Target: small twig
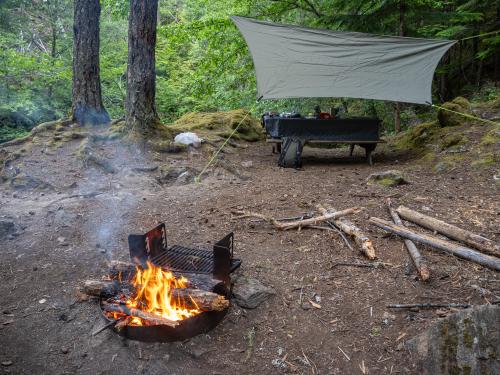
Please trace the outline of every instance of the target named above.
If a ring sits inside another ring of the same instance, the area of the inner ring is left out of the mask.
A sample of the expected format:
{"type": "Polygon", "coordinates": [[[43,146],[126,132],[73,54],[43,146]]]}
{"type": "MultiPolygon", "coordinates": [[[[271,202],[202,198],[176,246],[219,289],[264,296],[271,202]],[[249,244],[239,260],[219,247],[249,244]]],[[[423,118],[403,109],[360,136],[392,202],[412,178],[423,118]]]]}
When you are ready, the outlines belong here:
{"type": "Polygon", "coordinates": [[[344,241],[348,248],[352,251],[354,250],[347,238],[338,227],[333,222],[329,221],[326,222],[326,223],[339,234],[344,241]]]}
{"type": "Polygon", "coordinates": [[[120,317],[119,319],[111,321],[106,324],[102,327],[92,333],[92,336],[96,336],[98,334],[111,327],[115,325],[124,319],[126,317],[120,317]]]}
{"type": "Polygon", "coordinates": [[[373,268],[377,268],[386,266],[390,266],[392,265],[388,263],[378,262],[369,263],[367,262],[338,262],[340,263],[335,263],[330,267],[333,268],[339,266],[347,266],[360,267],[373,268]]]}
{"type": "Polygon", "coordinates": [[[388,308],[402,309],[423,308],[427,308],[431,309],[436,308],[468,308],[472,306],[473,305],[468,304],[464,304],[450,303],[446,304],[432,303],[427,303],[425,304],[390,304],[385,306],[388,308]]]}
{"type": "Polygon", "coordinates": [[[340,347],[339,345],[338,348],[346,358],[349,362],[350,360],[350,358],[340,347]]]}

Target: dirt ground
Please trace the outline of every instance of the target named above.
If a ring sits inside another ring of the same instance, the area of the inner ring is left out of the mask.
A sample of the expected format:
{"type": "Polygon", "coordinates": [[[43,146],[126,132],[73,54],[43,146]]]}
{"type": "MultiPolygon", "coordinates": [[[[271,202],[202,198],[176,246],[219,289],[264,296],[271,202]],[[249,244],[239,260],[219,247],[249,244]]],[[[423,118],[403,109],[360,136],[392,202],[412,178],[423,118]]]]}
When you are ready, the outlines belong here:
{"type": "Polygon", "coordinates": [[[486,304],[500,296],[500,274],[472,263],[419,246],[430,263],[431,281],[421,282],[412,268],[401,240],[368,225],[367,220],[372,215],[390,220],[384,201],[389,196],[396,202],[497,240],[499,236],[498,185],[493,167],[475,170],[466,164],[440,175],[425,165],[388,152],[375,152],[375,166],[371,167],[364,162],[361,148],[349,159],[347,149],[305,149],[303,170],[279,169],[269,144],[255,143],[225,154],[225,162],[236,168],[239,178],[225,168],[212,168],[200,184],[167,178],[158,183],[159,170],[147,171],[157,166],[185,167],[200,171],[212,149],[184,154],[140,154],[129,148],[100,142],[93,151],[111,161],[116,173],[107,173],[91,164],[85,168],[75,155],[82,140],[73,140],[51,148],[41,135],[38,144],[7,147],[8,153],[25,148],[20,157],[9,163],[5,175],[17,169],[49,187],[13,186],[9,180],[0,185],[0,220],[14,221],[17,230],[0,241],[0,374],[261,374],[282,373],[315,374],[415,374],[414,357],[401,345],[451,310],[392,311],[385,306],[390,303],[419,303],[432,302],[486,304]],[[127,235],[131,233],[144,233],[161,222],[166,222],[169,243],[208,247],[229,232],[235,232],[235,255],[243,261],[240,272],[274,288],[277,294],[252,311],[233,305],[223,322],[210,332],[184,342],[152,344],[124,340],[109,330],[94,337],[90,334],[104,324],[95,301],[78,301],[74,290],[86,278],[97,278],[106,273],[108,259],[128,259],[127,235]],[[367,209],[351,218],[373,239],[381,267],[365,268],[337,265],[342,262],[366,261],[356,248],[351,252],[337,233],[312,229],[278,232],[265,223],[233,218],[231,210],[244,209],[281,217],[294,216],[312,211],[318,202],[340,209],[361,205],[367,209]],[[369,173],[397,168],[405,173],[409,184],[391,188],[365,184],[369,173]],[[255,339],[247,340],[252,331],[255,339]]]}

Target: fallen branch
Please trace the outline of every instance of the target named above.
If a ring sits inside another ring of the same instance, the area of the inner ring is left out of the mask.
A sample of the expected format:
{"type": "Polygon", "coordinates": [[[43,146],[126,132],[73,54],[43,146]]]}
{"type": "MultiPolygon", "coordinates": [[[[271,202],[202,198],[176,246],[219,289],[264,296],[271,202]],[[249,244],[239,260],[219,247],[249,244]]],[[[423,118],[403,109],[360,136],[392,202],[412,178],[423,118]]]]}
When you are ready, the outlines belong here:
{"type": "MultiPolygon", "coordinates": [[[[412,241],[408,239],[403,239],[408,252],[422,280],[425,281],[429,279],[430,273],[426,261],[412,241]]],[[[386,203],[391,216],[393,220],[396,225],[404,226],[398,214],[392,206],[391,199],[387,197],[386,203]]]]}
{"type": "Polygon", "coordinates": [[[263,214],[246,211],[233,211],[234,215],[241,215],[237,217],[239,218],[253,217],[261,219],[270,223],[274,226],[279,230],[287,230],[295,228],[299,228],[317,224],[325,221],[337,219],[344,216],[355,213],[360,212],[362,208],[355,207],[349,208],[342,211],[334,212],[329,212],[321,216],[300,220],[287,222],[283,223],[272,217],[269,217],[263,214]]]}
{"type": "Polygon", "coordinates": [[[386,305],[387,308],[402,309],[424,308],[426,309],[439,308],[468,308],[472,306],[473,305],[467,304],[462,304],[450,303],[446,304],[432,303],[427,303],[423,304],[392,304],[386,305]]]}
{"type": "Polygon", "coordinates": [[[378,262],[341,262],[337,263],[335,263],[330,267],[334,268],[338,266],[349,266],[356,267],[375,268],[383,267],[389,264],[386,263],[378,262]]]}
{"type": "Polygon", "coordinates": [[[434,218],[420,213],[403,206],[398,206],[397,211],[402,218],[417,224],[423,227],[442,234],[452,239],[460,241],[477,249],[482,252],[499,257],[500,257],[500,245],[489,239],[434,218]]]}
{"type": "MultiPolygon", "coordinates": [[[[354,238],[356,243],[359,247],[361,251],[368,259],[372,260],[376,259],[375,249],[374,248],[371,240],[354,224],[344,218],[339,218],[341,219],[334,218],[334,222],[337,227],[342,231],[354,238]]],[[[330,214],[337,213],[334,209],[330,207],[326,208],[320,205],[316,206],[320,212],[325,216],[330,214]]]]}
{"type": "Polygon", "coordinates": [[[175,327],[180,323],[162,317],[152,313],[147,312],[127,306],[107,303],[102,304],[104,310],[108,312],[115,312],[123,314],[129,316],[140,318],[154,325],[166,325],[171,327],[175,327]]]}
{"type": "Polygon", "coordinates": [[[436,237],[429,235],[414,232],[404,227],[396,225],[384,220],[372,216],[369,221],[372,224],[392,233],[396,234],[401,237],[409,239],[413,241],[421,243],[454,255],[459,257],[476,263],[495,270],[500,271],[500,259],[487,255],[457,244],[442,240],[436,237]]]}

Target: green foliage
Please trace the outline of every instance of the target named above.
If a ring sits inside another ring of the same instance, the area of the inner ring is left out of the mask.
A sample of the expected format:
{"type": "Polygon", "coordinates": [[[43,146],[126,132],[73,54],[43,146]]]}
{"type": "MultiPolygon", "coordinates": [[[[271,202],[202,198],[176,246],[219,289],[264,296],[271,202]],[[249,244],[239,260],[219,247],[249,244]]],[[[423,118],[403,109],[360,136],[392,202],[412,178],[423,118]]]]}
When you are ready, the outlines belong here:
{"type": "MultiPolygon", "coordinates": [[[[376,116],[382,119],[385,132],[392,133],[394,126],[393,103],[366,100],[317,98],[256,101],[256,81],[253,63],[244,39],[229,18],[233,14],[280,22],[330,29],[397,35],[402,25],[405,36],[457,39],[489,32],[496,29],[497,10],[495,2],[484,0],[457,0],[444,2],[431,0],[377,0],[368,2],[357,0],[160,0],[156,60],[157,84],[157,110],[164,123],[171,123],[188,112],[228,111],[237,108],[249,109],[256,118],[265,111],[297,111],[303,114],[311,113],[317,103],[324,111],[334,107],[341,108],[344,115],[359,115],[376,116]]],[[[67,0],[2,0],[0,4],[0,108],[28,116],[36,123],[68,115],[71,107],[71,69],[73,1],[67,0]]],[[[436,101],[445,102],[444,90],[448,96],[476,93],[484,81],[499,81],[493,74],[500,47],[500,34],[494,34],[477,39],[469,39],[459,43],[439,66],[436,76],[436,101]]],[[[126,87],[128,0],[102,0],[100,65],[104,105],[114,118],[122,117],[126,87]]],[[[403,127],[428,120],[431,113],[426,106],[403,106],[402,118],[403,127]]],[[[488,84],[486,89],[477,94],[478,100],[495,100],[499,93],[493,84],[488,84]]]]}

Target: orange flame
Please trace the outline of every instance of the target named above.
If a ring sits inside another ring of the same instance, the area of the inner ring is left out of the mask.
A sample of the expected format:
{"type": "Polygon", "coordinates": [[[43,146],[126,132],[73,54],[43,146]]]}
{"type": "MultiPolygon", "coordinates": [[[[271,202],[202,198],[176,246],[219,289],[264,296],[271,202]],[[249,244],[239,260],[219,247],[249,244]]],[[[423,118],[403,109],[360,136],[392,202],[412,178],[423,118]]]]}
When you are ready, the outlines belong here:
{"type": "MultiPolygon", "coordinates": [[[[177,288],[184,288],[188,287],[188,280],[184,277],[176,278],[171,272],[165,271],[160,267],[154,265],[148,261],[148,267],[144,269],[137,267],[132,283],[135,288],[135,292],[133,296],[125,302],[127,306],[143,310],[173,321],[183,320],[198,314],[202,311],[197,308],[187,307],[184,301],[178,298],[172,297],[172,289],[177,288]]],[[[128,324],[135,325],[144,325],[143,320],[134,316],[128,324]]]]}

